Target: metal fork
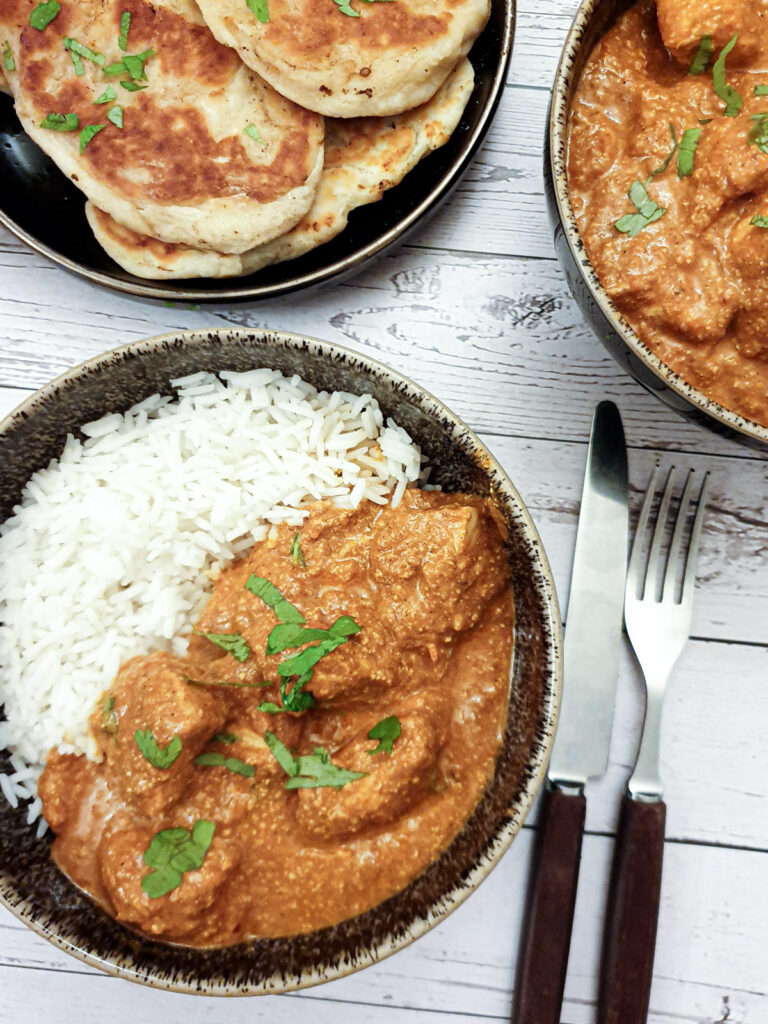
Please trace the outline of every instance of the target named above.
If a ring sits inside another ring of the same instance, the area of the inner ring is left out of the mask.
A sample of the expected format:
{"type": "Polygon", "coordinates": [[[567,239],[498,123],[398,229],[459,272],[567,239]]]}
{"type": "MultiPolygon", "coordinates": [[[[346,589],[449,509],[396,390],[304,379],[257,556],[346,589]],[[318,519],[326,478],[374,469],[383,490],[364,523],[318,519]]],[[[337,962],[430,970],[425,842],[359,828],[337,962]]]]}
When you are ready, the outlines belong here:
{"type": "Polygon", "coordinates": [[[694,470],[689,470],[674,513],[675,468],[669,470],[654,524],[651,520],[660,472],[658,465],[654,468],[639,518],[627,575],[624,612],[627,632],[645,677],[647,696],[646,714],[637,760],[622,803],[609,896],[598,1006],[598,1024],[645,1024],[649,1003],[660,895],[666,809],[658,764],[662,707],[667,682],[690,634],[698,548],[706,502],[708,474],[704,475],[698,495],[694,500],[694,470]]]}

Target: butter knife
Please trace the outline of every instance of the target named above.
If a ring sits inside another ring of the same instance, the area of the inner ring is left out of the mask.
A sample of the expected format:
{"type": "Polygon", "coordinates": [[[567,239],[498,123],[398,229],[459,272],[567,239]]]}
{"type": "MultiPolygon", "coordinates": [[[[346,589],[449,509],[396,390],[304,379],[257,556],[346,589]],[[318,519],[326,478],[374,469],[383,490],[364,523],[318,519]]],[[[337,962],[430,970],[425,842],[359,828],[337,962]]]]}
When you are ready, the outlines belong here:
{"type": "Polygon", "coordinates": [[[564,641],[564,675],[562,708],[541,809],[526,932],[519,965],[512,1018],[513,1024],[559,1024],[568,959],[586,810],[585,786],[589,778],[603,775],[607,766],[617,681],[628,548],[628,477],[625,438],[619,410],[611,401],[598,404],[593,419],[579,518],[564,641]]]}

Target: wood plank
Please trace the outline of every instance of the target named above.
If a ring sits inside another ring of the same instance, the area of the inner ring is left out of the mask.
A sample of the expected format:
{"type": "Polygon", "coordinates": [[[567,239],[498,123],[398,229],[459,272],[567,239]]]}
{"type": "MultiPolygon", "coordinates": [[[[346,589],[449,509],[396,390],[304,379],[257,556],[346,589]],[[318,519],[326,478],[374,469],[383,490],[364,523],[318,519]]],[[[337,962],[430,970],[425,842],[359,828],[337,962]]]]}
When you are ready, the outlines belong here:
{"type": "MultiPolygon", "coordinates": [[[[527,829],[478,891],[443,924],[405,950],[365,971],[295,996],[226,1001],[156,992],[102,976],[68,957],[0,911],[0,970],[8,1019],[56,1020],[56,1008],[67,1001],[83,1024],[98,1024],[117,1007],[130,1007],[132,1019],[161,1017],[169,1024],[182,1024],[190,1019],[236,1024],[246,1018],[281,1023],[292,1015],[321,1024],[359,1020],[372,1022],[429,1019],[508,1019],[533,835],[527,829]]],[[[752,948],[768,920],[767,854],[667,843],[650,1024],[674,1021],[716,1022],[729,1004],[732,1022],[758,1022],[768,1013],[764,963],[752,948]]],[[[600,928],[613,841],[601,836],[586,837],[563,1019],[564,1024],[590,1024],[593,1018],[600,928]]]]}
{"type": "Polygon", "coordinates": [[[512,258],[481,258],[404,248],[369,268],[352,282],[317,292],[303,303],[289,297],[262,305],[192,309],[165,306],[109,293],[61,271],[42,258],[26,252],[6,252],[0,308],[0,386],[35,388],[76,363],[124,343],[173,330],[227,325],[292,330],[358,350],[401,370],[434,393],[477,430],[565,441],[586,439],[595,401],[612,397],[622,407],[629,444],[755,458],[755,452],[684,421],[639,387],[617,365],[584,324],[555,263],[512,258]]]}

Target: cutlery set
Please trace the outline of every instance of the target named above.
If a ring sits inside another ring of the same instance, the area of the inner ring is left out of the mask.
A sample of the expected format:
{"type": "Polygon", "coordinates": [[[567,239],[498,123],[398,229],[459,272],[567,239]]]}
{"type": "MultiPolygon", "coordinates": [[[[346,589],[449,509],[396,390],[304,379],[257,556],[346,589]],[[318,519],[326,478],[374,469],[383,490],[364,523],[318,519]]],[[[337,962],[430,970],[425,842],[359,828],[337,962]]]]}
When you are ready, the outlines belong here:
{"type": "Polygon", "coordinates": [[[661,883],[666,809],[658,764],[662,705],[667,682],[690,633],[698,546],[706,503],[707,474],[697,487],[693,470],[687,473],[678,499],[675,467],[668,470],[663,488],[659,489],[660,467],[655,466],[642,506],[627,568],[629,527],[627,453],[621,417],[613,402],[600,402],[594,414],[579,518],[563,649],[564,675],[561,714],[542,802],[526,932],[518,970],[512,1024],[559,1024],[568,960],[586,812],[587,780],[603,775],[607,769],[623,620],[646,682],[647,704],[637,760],[623,796],[610,882],[598,1003],[597,1024],[644,1024],[648,1014],[661,883]]]}

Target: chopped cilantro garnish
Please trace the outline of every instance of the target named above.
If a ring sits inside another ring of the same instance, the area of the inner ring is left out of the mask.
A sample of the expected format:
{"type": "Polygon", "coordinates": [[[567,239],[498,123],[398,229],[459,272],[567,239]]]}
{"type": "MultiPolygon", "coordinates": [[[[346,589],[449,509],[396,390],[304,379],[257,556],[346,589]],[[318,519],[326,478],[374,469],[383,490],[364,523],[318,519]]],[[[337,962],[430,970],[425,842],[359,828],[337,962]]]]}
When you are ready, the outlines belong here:
{"type": "Polygon", "coordinates": [[[302,624],[307,621],[304,617],[291,603],[287,601],[278,589],[269,581],[252,573],[245,585],[246,589],[253,593],[272,609],[280,620],[285,623],[297,623],[302,624]]]}
{"type": "Polygon", "coordinates": [[[250,765],[235,757],[230,757],[218,752],[207,752],[200,755],[194,759],[194,764],[202,766],[222,766],[233,772],[248,778],[253,777],[255,770],[254,766],[250,765]]]}
{"type": "Polygon", "coordinates": [[[121,129],[123,128],[123,107],[116,105],[110,109],[107,114],[108,119],[117,127],[121,129]]]}
{"type": "Polygon", "coordinates": [[[128,91],[133,92],[142,90],[147,88],[147,85],[142,85],[136,82],[129,80],[121,80],[119,84],[128,91]]]}
{"type": "Polygon", "coordinates": [[[750,224],[764,229],[768,229],[768,215],[754,215],[750,221],[750,224]]]}
{"type": "Polygon", "coordinates": [[[123,58],[123,62],[125,69],[133,80],[140,81],[145,81],[147,77],[144,66],[147,60],[156,55],[156,51],[149,49],[137,55],[127,55],[123,58]]]}
{"type": "Polygon", "coordinates": [[[297,531],[294,535],[290,548],[290,553],[293,563],[299,565],[303,568],[306,568],[306,562],[300,544],[300,533],[297,531]]]}
{"type": "Polygon", "coordinates": [[[764,113],[750,116],[754,123],[747,136],[748,143],[755,145],[761,152],[768,154],[768,114],[764,113]]]}
{"type": "Polygon", "coordinates": [[[101,67],[105,65],[105,57],[101,54],[90,49],[73,38],[64,36],[63,42],[64,48],[77,55],[92,62],[101,67]]]}
{"type": "Polygon", "coordinates": [[[80,142],[79,151],[81,155],[91,140],[106,126],[102,124],[91,124],[82,129],[80,133],[80,142]]]}
{"type": "Polygon", "coordinates": [[[724,116],[733,117],[738,115],[742,107],[742,97],[733,87],[727,84],[726,79],[725,63],[727,55],[733,50],[738,38],[737,32],[723,48],[713,66],[712,74],[714,91],[722,101],[726,103],[726,107],[723,112],[724,116]]]}
{"type": "Polygon", "coordinates": [[[265,742],[275,758],[289,777],[286,783],[286,789],[331,787],[339,788],[364,776],[368,773],[350,771],[332,764],[326,750],[322,747],[315,747],[313,755],[304,755],[294,756],[273,732],[267,731],[264,736],[265,742]]]}
{"type": "Polygon", "coordinates": [[[105,699],[102,706],[101,727],[104,731],[110,735],[116,734],[118,730],[118,717],[114,710],[115,701],[113,696],[109,695],[105,699]]]}
{"type": "Polygon", "coordinates": [[[178,734],[174,735],[166,747],[160,748],[149,727],[143,733],[141,729],[136,730],[134,736],[136,743],[145,759],[155,768],[166,770],[175,762],[182,749],[182,741],[178,734]]]}
{"type": "Polygon", "coordinates": [[[213,643],[229,653],[239,662],[243,662],[250,656],[250,648],[247,642],[239,632],[228,634],[203,632],[195,630],[196,634],[205,637],[213,643]]]}
{"type": "Polygon", "coordinates": [[[74,68],[76,76],[82,76],[86,73],[84,67],[82,60],[78,54],[70,50],[70,55],[74,68]]]}
{"type": "Polygon", "coordinates": [[[179,886],[183,879],[183,874],[188,871],[199,869],[202,865],[213,838],[215,827],[213,822],[202,819],[195,822],[191,832],[182,827],[161,830],[153,838],[143,857],[144,863],[154,870],[142,878],[141,885],[143,891],[152,899],[161,897],[179,886]]]}
{"type": "Polygon", "coordinates": [[[660,207],[649,196],[645,185],[639,181],[635,181],[631,187],[628,194],[637,211],[635,214],[627,214],[614,223],[617,230],[633,238],[645,227],[661,218],[666,210],[660,207]]]}
{"type": "Polygon", "coordinates": [[[246,135],[247,135],[255,141],[264,145],[264,141],[255,125],[249,123],[243,130],[246,135]]]}
{"type": "Polygon", "coordinates": [[[702,131],[699,127],[698,128],[686,129],[681,139],[679,149],[677,163],[677,173],[679,178],[692,175],[693,170],[695,153],[702,131]]]}
{"type": "Polygon", "coordinates": [[[347,638],[330,636],[324,639],[318,644],[306,648],[299,653],[285,660],[278,665],[278,674],[285,678],[296,675],[305,675],[312,671],[314,667],[321,659],[346,642],[347,638]]]}
{"type": "Polygon", "coordinates": [[[312,671],[294,681],[291,692],[287,692],[287,679],[281,679],[280,684],[281,706],[271,702],[263,702],[259,705],[258,710],[269,714],[288,713],[300,713],[316,706],[317,702],[312,694],[306,691],[304,687],[311,678],[312,671]]]}
{"type": "Polygon", "coordinates": [[[123,51],[127,51],[128,40],[128,36],[131,20],[131,13],[128,11],[124,11],[121,16],[120,25],[120,32],[118,40],[118,46],[123,51]]]}
{"type": "Polygon", "coordinates": [[[246,0],[246,6],[255,16],[261,23],[268,23],[270,19],[268,0],[246,0]]]}
{"type": "Polygon", "coordinates": [[[213,735],[210,742],[218,742],[226,745],[230,745],[238,740],[238,738],[235,734],[223,732],[220,732],[213,735]]]}
{"type": "Polygon", "coordinates": [[[371,756],[384,752],[391,755],[394,743],[401,734],[401,725],[399,719],[395,716],[391,716],[382,720],[373,727],[367,734],[369,739],[380,741],[375,748],[368,751],[371,756]]]}
{"type": "Polygon", "coordinates": [[[3,62],[4,66],[7,71],[15,71],[15,63],[9,42],[5,40],[3,48],[3,62]]]}
{"type": "Polygon", "coordinates": [[[116,99],[116,92],[112,86],[108,86],[106,90],[96,99],[93,101],[94,105],[108,103],[116,99]]]}
{"type": "Polygon", "coordinates": [[[333,0],[339,8],[340,13],[352,17],[360,17],[359,13],[352,8],[351,5],[350,0],[333,0]]]}
{"type": "Polygon", "coordinates": [[[265,653],[269,655],[276,654],[288,649],[298,647],[315,640],[322,640],[343,638],[343,640],[360,632],[360,627],[351,616],[342,616],[333,623],[329,629],[320,629],[306,628],[298,624],[290,623],[282,623],[274,627],[268,636],[265,653]]]}
{"type": "Polygon", "coordinates": [[[69,132],[77,130],[79,126],[79,120],[77,114],[73,113],[62,114],[56,113],[49,113],[40,123],[40,127],[49,130],[63,132],[69,132]]]}
{"type": "Polygon", "coordinates": [[[713,45],[711,37],[705,34],[700,41],[698,47],[688,71],[688,75],[696,75],[705,71],[708,65],[713,52],[713,45]]]}
{"type": "Polygon", "coordinates": [[[661,174],[667,169],[671,160],[678,148],[678,142],[674,126],[670,121],[668,126],[672,143],[672,148],[660,165],[650,172],[650,176],[646,181],[646,187],[652,179],[652,178],[661,174]]]}
{"type": "Polygon", "coordinates": [[[754,89],[754,96],[768,96],[768,85],[757,85],[754,89]]]}
{"type": "Polygon", "coordinates": [[[39,3],[29,15],[29,24],[40,32],[47,27],[57,16],[61,9],[60,3],[55,0],[46,0],[48,1],[39,3]]]}

